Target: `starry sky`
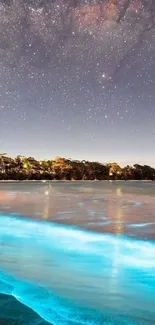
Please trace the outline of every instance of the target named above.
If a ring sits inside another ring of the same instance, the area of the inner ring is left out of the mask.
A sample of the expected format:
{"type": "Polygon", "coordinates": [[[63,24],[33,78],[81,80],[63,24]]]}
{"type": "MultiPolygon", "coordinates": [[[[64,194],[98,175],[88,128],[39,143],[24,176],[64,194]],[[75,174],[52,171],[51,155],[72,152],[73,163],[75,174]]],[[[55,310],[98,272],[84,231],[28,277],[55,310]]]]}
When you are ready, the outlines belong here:
{"type": "Polygon", "coordinates": [[[115,161],[121,164],[140,162],[155,166],[154,146],[155,142],[155,0],[28,0],[0,0],[0,153],[5,152],[12,156],[19,154],[27,156],[33,156],[38,159],[48,159],[60,156],[68,158],[92,160],[104,162],[115,161]]]}

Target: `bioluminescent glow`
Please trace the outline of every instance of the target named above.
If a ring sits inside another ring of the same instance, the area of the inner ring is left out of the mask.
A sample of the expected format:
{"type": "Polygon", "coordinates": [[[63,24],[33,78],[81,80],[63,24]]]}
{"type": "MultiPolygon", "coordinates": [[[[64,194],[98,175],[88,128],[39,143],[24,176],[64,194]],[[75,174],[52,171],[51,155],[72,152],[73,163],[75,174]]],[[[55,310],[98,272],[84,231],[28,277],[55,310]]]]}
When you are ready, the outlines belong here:
{"type": "Polygon", "coordinates": [[[147,223],[141,223],[135,224],[137,223],[131,224],[130,224],[127,226],[133,228],[137,228],[146,227],[151,225],[155,225],[155,222],[149,222],[147,223]]]}
{"type": "Polygon", "coordinates": [[[130,239],[124,236],[117,236],[109,234],[102,234],[81,230],[75,227],[58,225],[52,223],[42,222],[16,217],[1,215],[0,218],[0,292],[12,295],[22,303],[30,307],[35,311],[43,318],[52,324],[57,325],[68,325],[80,324],[93,325],[97,324],[102,325],[145,325],[143,324],[152,325],[155,318],[154,304],[155,306],[155,243],[130,239]]]}

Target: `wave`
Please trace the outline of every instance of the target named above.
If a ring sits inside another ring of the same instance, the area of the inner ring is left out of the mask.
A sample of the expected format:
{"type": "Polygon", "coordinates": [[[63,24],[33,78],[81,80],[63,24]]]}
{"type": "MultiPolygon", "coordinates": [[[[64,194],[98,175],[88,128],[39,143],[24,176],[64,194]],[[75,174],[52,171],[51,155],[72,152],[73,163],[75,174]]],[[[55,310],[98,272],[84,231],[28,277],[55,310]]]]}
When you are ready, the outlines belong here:
{"type": "Polygon", "coordinates": [[[153,303],[155,287],[155,243],[141,240],[133,240],[123,236],[117,236],[110,234],[100,234],[79,229],[75,227],[54,224],[16,217],[12,217],[5,215],[0,215],[0,292],[11,295],[23,304],[29,307],[40,315],[43,319],[52,324],[57,325],[73,325],[77,324],[94,325],[98,324],[114,325],[118,324],[123,325],[151,325],[155,322],[154,307],[153,303]]]}

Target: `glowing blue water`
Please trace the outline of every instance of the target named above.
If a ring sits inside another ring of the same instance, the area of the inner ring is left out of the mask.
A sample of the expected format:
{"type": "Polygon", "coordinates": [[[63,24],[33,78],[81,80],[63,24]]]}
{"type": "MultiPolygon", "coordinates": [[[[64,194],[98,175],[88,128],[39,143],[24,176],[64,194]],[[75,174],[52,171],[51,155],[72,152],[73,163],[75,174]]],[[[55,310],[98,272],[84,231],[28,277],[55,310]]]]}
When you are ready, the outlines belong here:
{"type": "Polygon", "coordinates": [[[155,242],[132,240],[126,237],[107,234],[99,234],[78,229],[73,227],[61,226],[49,223],[29,220],[0,215],[0,292],[12,295],[22,303],[30,307],[35,311],[43,318],[52,324],[60,325],[89,324],[93,325],[97,324],[114,325],[155,325],[155,242]]]}

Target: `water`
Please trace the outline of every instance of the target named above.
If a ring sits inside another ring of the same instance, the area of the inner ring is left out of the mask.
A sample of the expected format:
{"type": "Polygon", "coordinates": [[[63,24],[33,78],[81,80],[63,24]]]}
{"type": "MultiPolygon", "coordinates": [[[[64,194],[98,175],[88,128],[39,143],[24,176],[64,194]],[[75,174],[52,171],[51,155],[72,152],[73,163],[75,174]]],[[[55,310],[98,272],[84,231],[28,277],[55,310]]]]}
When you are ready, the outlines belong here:
{"type": "Polygon", "coordinates": [[[6,183],[0,184],[0,302],[0,324],[9,325],[19,324],[26,325],[35,324],[74,325],[78,324],[103,325],[155,325],[155,194],[155,184],[151,182],[78,182],[68,183],[64,182],[52,183],[46,183],[20,183],[10,184],[6,183]]]}

